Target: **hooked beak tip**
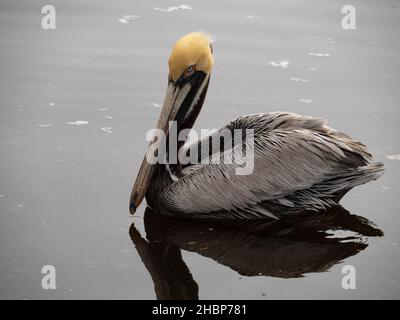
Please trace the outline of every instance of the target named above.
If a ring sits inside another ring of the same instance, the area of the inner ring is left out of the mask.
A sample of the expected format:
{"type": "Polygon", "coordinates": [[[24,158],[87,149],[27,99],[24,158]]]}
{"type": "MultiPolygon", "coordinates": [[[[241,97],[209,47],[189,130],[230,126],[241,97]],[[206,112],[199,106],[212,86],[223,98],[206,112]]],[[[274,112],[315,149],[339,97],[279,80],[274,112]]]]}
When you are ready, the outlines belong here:
{"type": "Polygon", "coordinates": [[[132,215],[134,215],[134,212],[135,214],[137,208],[136,207],[136,206],[134,202],[131,202],[130,205],[129,210],[132,215]]]}
{"type": "Polygon", "coordinates": [[[136,211],[137,207],[136,203],[137,205],[138,196],[138,192],[135,192],[133,196],[130,201],[129,211],[133,216],[136,211]]]}

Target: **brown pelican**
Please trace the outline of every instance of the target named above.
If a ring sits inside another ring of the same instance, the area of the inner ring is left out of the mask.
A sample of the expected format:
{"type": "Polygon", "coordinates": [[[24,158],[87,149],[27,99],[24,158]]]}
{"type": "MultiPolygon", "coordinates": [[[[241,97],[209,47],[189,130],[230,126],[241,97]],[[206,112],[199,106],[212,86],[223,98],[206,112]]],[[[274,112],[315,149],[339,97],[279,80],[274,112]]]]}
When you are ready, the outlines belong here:
{"type": "MultiPolygon", "coordinates": [[[[270,217],[277,218],[281,215],[307,210],[318,211],[334,206],[352,188],[378,178],[383,173],[383,164],[375,161],[364,145],[348,136],[327,126],[323,119],[283,112],[261,113],[241,117],[231,122],[224,128],[188,147],[171,134],[170,121],[176,121],[178,134],[192,127],[201,109],[206,95],[213,63],[212,39],[204,33],[194,32],[184,36],[177,41],[169,59],[169,69],[168,84],[164,103],[156,128],[163,131],[166,136],[167,143],[176,142],[179,150],[184,147],[185,153],[195,149],[201,149],[205,142],[222,140],[225,131],[252,130],[253,139],[244,141],[239,144],[225,142],[216,154],[212,149],[207,150],[207,156],[212,155],[211,159],[221,159],[220,163],[199,161],[193,164],[179,162],[153,163],[152,161],[160,152],[163,139],[154,137],[141,166],[130,197],[130,210],[132,215],[145,197],[149,206],[164,214],[207,219],[249,219],[270,217]],[[253,171],[248,175],[237,174],[237,169],[242,163],[223,161],[239,148],[252,155],[253,171]]],[[[177,156],[167,153],[167,157],[177,156]]],[[[205,156],[202,152],[199,160],[205,156]]]]}

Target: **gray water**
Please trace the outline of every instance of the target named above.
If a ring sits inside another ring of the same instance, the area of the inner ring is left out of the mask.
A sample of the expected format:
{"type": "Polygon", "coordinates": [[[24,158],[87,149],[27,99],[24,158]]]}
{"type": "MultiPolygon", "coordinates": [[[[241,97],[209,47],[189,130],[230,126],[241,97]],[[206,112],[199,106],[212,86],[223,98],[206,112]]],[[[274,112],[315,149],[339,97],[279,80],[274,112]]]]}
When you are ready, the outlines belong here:
{"type": "Polygon", "coordinates": [[[96,298],[128,299],[181,298],[223,299],[330,298],[351,299],[400,298],[400,214],[396,202],[399,192],[400,154],[399,130],[400,22],[399,1],[351,1],[357,12],[357,30],[344,30],[341,26],[341,7],[348,2],[325,0],[231,2],[227,1],[50,1],[57,11],[56,30],[42,30],[41,25],[43,1],[1,0],[0,8],[0,299],[96,298]],[[341,202],[343,208],[330,213],[326,218],[300,222],[294,225],[252,225],[234,226],[178,221],[147,212],[144,220],[145,203],[133,218],[128,212],[128,200],[133,182],[146,148],[145,133],[156,124],[167,80],[167,59],[173,44],[182,34],[202,29],[215,36],[215,65],[207,98],[195,128],[219,128],[240,115],[281,110],[327,118],[331,126],[365,143],[376,158],[385,164],[386,172],[383,178],[352,190],[341,202]],[[41,269],[45,264],[56,267],[57,289],[43,291],[41,269]],[[345,264],[356,268],[356,290],[344,290],[341,284],[345,264]],[[158,10],[183,4],[192,9],[158,10]]]}

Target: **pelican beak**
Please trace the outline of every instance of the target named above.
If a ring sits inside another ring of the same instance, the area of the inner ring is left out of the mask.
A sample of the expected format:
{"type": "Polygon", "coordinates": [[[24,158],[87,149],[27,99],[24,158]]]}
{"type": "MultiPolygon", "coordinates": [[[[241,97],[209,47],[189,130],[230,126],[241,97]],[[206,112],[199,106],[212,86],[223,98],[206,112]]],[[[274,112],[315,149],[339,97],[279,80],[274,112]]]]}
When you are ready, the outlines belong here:
{"type": "Polygon", "coordinates": [[[131,193],[130,200],[130,210],[131,214],[134,214],[136,210],[144,199],[147,190],[151,179],[155,161],[157,151],[164,141],[169,132],[170,121],[173,121],[177,119],[177,115],[181,118],[181,114],[186,113],[192,108],[194,103],[198,100],[199,93],[204,89],[204,84],[209,77],[202,76],[196,80],[202,80],[200,81],[187,81],[183,83],[178,81],[176,83],[171,80],[169,81],[162,110],[156,126],[155,134],[151,140],[145,157],[142,163],[131,193]],[[159,138],[159,130],[163,131],[164,140],[159,138]]]}

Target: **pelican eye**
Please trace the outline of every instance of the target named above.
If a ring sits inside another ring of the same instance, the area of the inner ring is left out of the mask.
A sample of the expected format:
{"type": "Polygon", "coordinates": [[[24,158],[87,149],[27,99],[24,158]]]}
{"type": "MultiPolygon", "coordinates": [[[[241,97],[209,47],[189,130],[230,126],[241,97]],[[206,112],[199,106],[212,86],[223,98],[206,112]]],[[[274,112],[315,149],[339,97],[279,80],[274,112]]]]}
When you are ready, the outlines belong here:
{"type": "Polygon", "coordinates": [[[189,77],[193,74],[195,70],[195,66],[193,65],[191,65],[187,67],[183,75],[185,78],[189,77]]]}

